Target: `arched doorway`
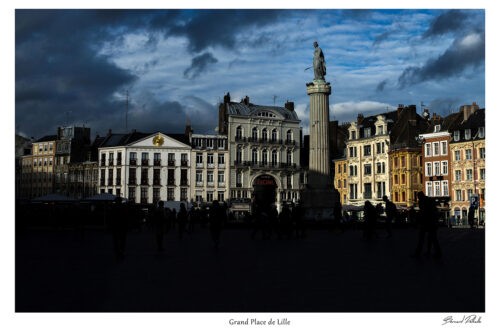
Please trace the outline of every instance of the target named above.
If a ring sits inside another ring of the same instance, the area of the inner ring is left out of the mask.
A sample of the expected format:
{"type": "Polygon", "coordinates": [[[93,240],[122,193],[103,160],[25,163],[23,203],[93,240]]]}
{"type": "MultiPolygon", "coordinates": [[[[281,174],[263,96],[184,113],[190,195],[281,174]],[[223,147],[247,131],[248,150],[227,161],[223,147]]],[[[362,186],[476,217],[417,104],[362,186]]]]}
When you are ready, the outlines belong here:
{"type": "Polygon", "coordinates": [[[260,206],[258,207],[266,208],[276,203],[276,195],[277,185],[275,180],[273,176],[267,175],[261,175],[256,178],[253,183],[253,196],[254,204],[260,206]]]}

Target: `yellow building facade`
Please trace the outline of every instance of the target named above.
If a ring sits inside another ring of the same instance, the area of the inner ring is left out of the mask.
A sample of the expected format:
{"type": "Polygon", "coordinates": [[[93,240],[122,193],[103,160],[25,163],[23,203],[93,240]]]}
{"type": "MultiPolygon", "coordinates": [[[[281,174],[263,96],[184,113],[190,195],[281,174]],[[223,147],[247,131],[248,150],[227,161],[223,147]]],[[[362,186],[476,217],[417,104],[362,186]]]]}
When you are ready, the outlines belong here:
{"type": "Polygon", "coordinates": [[[401,149],[389,150],[390,170],[390,199],[396,204],[405,207],[412,207],[417,200],[416,197],[418,192],[423,190],[422,179],[422,163],[421,150],[414,148],[405,148],[401,149]]]}
{"type": "Polygon", "coordinates": [[[334,185],[335,189],[339,192],[341,205],[346,205],[348,194],[348,189],[347,180],[348,176],[347,169],[347,161],[345,157],[341,159],[334,160],[335,168],[334,185]]]}

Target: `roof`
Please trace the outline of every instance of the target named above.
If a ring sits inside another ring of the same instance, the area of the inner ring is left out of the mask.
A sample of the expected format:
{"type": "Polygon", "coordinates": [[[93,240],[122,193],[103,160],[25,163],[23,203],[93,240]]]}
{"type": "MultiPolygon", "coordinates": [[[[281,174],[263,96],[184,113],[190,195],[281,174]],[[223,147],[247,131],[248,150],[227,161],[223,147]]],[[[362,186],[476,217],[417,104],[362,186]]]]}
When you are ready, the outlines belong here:
{"type": "Polygon", "coordinates": [[[418,148],[420,146],[416,139],[417,135],[425,132],[428,128],[428,122],[416,112],[415,108],[407,107],[402,110],[398,119],[392,128],[390,135],[391,149],[412,148],[418,148]]]}
{"type": "Polygon", "coordinates": [[[100,147],[108,147],[123,146],[139,140],[143,138],[152,134],[153,133],[147,133],[135,132],[136,131],[126,134],[108,134],[103,141],[99,146],[100,147]]]}
{"type": "Polygon", "coordinates": [[[235,115],[251,117],[259,117],[259,114],[263,114],[269,112],[283,119],[292,121],[296,121],[301,122],[297,115],[295,111],[292,111],[284,107],[272,106],[267,106],[255,105],[251,103],[245,104],[247,103],[228,102],[230,103],[226,103],[228,115],[235,115]]]}
{"type": "Polygon", "coordinates": [[[55,141],[59,138],[58,137],[57,135],[48,135],[46,136],[45,136],[35,141],[35,143],[42,142],[55,141]]]}

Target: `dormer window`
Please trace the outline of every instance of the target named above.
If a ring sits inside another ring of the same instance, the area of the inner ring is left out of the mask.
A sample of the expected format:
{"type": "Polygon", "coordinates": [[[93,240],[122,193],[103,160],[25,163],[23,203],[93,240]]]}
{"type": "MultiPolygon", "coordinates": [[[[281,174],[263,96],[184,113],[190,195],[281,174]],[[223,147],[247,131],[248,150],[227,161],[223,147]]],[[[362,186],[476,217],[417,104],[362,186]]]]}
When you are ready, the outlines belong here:
{"type": "Polygon", "coordinates": [[[355,132],[354,130],[350,132],[350,138],[351,140],[355,140],[356,138],[356,130],[355,132]]]}
{"type": "Polygon", "coordinates": [[[465,138],[466,140],[470,140],[471,136],[471,130],[469,129],[465,129],[465,138]]]}
{"type": "Polygon", "coordinates": [[[434,128],[434,132],[439,132],[441,129],[441,125],[435,125],[434,128]]]}
{"type": "Polygon", "coordinates": [[[483,127],[479,127],[478,130],[478,137],[480,138],[484,138],[485,136],[485,128],[483,127]]]}
{"type": "Polygon", "coordinates": [[[459,141],[460,139],[460,132],[459,130],[455,130],[454,133],[454,141],[459,141]]]}
{"type": "Polygon", "coordinates": [[[364,137],[367,138],[371,136],[371,128],[367,127],[369,128],[364,128],[364,137]]]}
{"type": "Polygon", "coordinates": [[[377,127],[377,133],[378,135],[382,135],[384,134],[383,127],[382,125],[378,126],[377,127]]]}

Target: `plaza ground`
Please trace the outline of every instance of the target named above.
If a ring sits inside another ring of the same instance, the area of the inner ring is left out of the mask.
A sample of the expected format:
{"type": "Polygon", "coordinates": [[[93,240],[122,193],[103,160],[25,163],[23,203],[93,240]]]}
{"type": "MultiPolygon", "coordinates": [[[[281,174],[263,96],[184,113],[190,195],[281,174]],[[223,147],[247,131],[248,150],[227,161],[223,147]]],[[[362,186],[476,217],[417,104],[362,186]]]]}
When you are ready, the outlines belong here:
{"type": "Polygon", "coordinates": [[[112,236],[104,230],[45,230],[28,229],[16,235],[16,290],[15,309],[19,312],[302,312],[485,312],[485,229],[440,229],[438,235],[444,255],[440,260],[424,257],[417,259],[409,257],[416,245],[417,232],[414,228],[396,229],[392,238],[386,238],[383,230],[378,231],[378,238],[364,242],[361,230],[348,230],[344,233],[319,229],[307,231],[306,239],[264,239],[259,235],[253,240],[249,229],[229,229],[223,231],[221,246],[217,251],[214,247],[208,229],[197,226],[195,232],[179,240],[176,233],[167,233],[165,251],[157,252],[152,232],[148,230],[129,232],[125,257],[120,263],[113,256],[112,236]]]}

